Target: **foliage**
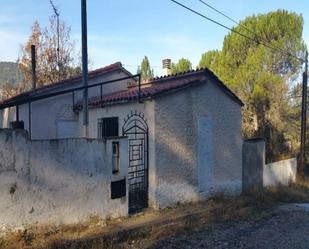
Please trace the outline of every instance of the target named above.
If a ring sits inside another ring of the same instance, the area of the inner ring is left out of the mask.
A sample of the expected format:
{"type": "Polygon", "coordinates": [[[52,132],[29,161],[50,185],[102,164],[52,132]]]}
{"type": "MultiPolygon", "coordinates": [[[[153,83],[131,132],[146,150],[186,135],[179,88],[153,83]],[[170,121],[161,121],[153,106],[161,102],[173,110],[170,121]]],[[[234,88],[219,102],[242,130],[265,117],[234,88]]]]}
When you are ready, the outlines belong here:
{"type": "Polygon", "coordinates": [[[250,40],[235,33],[230,32],[224,39],[223,48],[219,51],[215,50],[209,51],[202,55],[199,66],[202,67],[207,67],[214,71],[245,103],[243,111],[243,131],[246,138],[257,136],[262,136],[266,138],[269,157],[276,157],[286,152],[287,148],[286,144],[293,142],[293,146],[288,147],[297,147],[297,139],[295,142],[295,129],[288,131],[287,128],[291,119],[296,117],[295,105],[288,95],[290,82],[295,84],[301,70],[302,62],[291,55],[293,54],[303,59],[306,47],[302,38],[303,22],[302,16],[292,12],[288,12],[284,10],[279,10],[274,12],[248,17],[239,24],[234,30],[254,39],[250,40]],[[266,43],[275,49],[271,49],[261,44],[266,43]],[[282,50],[287,51],[283,53],[282,50]]]}
{"type": "Polygon", "coordinates": [[[1,87],[1,94],[0,98],[1,100],[5,100],[12,97],[17,95],[27,90],[21,82],[15,85],[14,85],[10,83],[6,82],[1,87]]]}
{"type": "Polygon", "coordinates": [[[211,50],[202,54],[199,64],[200,69],[201,68],[210,67],[210,66],[215,67],[216,64],[216,68],[218,67],[217,63],[219,62],[220,51],[216,50],[211,50]]]}
{"type": "Polygon", "coordinates": [[[32,75],[31,72],[31,46],[32,44],[36,46],[36,67],[37,85],[38,87],[56,82],[70,77],[80,72],[80,67],[76,66],[75,59],[75,45],[70,39],[70,28],[62,21],[59,22],[59,52],[58,49],[58,42],[57,23],[54,18],[50,18],[49,27],[42,30],[37,20],[32,27],[32,32],[30,37],[22,48],[22,55],[19,59],[19,69],[23,72],[25,83],[31,82],[32,75]]]}
{"type": "Polygon", "coordinates": [[[141,75],[141,81],[148,80],[154,77],[154,73],[152,68],[151,68],[149,60],[147,56],[144,56],[143,60],[142,60],[141,64],[138,68],[137,73],[140,73],[141,75]]]}
{"type": "Polygon", "coordinates": [[[192,70],[192,66],[191,62],[188,59],[182,58],[175,64],[173,62],[172,67],[172,74],[180,73],[182,72],[186,72],[192,70]]]}

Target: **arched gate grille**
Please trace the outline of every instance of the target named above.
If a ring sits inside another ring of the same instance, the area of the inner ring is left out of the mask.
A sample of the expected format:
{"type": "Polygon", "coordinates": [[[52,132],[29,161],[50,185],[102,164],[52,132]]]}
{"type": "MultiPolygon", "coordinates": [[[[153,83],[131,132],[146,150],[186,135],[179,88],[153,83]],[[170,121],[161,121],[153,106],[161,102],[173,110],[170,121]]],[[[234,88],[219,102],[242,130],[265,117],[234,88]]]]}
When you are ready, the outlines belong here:
{"type": "Polygon", "coordinates": [[[148,139],[148,126],[143,114],[135,112],[131,112],[124,121],[124,124],[122,128],[122,133],[124,136],[128,136],[129,148],[129,164],[128,173],[129,195],[129,214],[135,213],[140,211],[148,206],[148,139]]]}

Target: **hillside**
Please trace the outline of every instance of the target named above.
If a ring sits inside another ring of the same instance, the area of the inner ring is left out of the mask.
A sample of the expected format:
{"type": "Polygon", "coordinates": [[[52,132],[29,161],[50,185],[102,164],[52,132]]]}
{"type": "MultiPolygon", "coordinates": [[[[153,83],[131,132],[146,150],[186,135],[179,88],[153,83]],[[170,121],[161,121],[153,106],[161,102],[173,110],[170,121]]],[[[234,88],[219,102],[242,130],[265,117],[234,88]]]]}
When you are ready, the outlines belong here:
{"type": "Polygon", "coordinates": [[[11,83],[9,84],[15,85],[19,83],[23,79],[23,75],[22,74],[18,68],[18,64],[14,62],[0,62],[0,86],[1,86],[6,83],[11,83]]]}

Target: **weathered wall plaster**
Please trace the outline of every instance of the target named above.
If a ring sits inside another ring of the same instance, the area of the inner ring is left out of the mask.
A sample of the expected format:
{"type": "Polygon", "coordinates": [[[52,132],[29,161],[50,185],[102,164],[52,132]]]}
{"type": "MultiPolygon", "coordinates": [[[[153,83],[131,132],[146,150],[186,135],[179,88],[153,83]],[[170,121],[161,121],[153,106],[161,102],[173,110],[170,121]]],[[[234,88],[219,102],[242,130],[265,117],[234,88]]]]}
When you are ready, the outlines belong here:
{"type": "Polygon", "coordinates": [[[18,228],[32,223],[49,224],[70,224],[85,221],[92,216],[97,216],[101,218],[126,216],[128,211],[127,202],[127,197],[111,200],[110,182],[126,178],[127,172],[127,138],[116,138],[112,140],[77,139],[45,140],[29,141],[26,132],[9,130],[0,130],[0,136],[0,211],[0,225],[1,229],[18,228]],[[111,165],[112,141],[120,141],[120,173],[113,175],[111,165]]]}
{"type": "MultiPolygon", "coordinates": [[[[239,193],[241,189],[242,175],[242,168],[241,147],[242,143],[241,124],[241,109],[240,105],[227,96],[225,92],[209,79],[205,78],[205,83],[177,91],[172,94],[165,94],[152,99],[148,99],[141,103],[127,103],[108,106],[89,110],[89,138],[98,138],[98,119],[106,117],[119,117],[119,135],[125,118],[131,111],[141,112],[145,115],[149,129],[149,196],[150,206],[157,207],[163,207],[173,205],[180,202],[194,201],[218,192],[233,193],[239,193]]],[[[49,138],[72,136],[78,137],[82,136],[82,111],[76,116],[63,108],[70,104],[71,98],[63,97],[49,100],[52,104],[47,108],[47,103],[33,107],[32,125],[35,131],[32,138],[49,138]],[[72,133],[75,121],[77,129],[72,133]],[[64,124],[65,128],[61,128],[64,124]]],[[[26,109],[20,114],[27,113],[27,108],[26,109]]],[[[51,157],[47,160],[55,160],[51,157]]],[[[27,115],[23,119],[27,120],[27,115]]],[[[27,121],[25,125],[27,130],[27,121]]]]}
{"type": "MultiPolygon", "coordinates": [[[[140,112],[144,115],[149,128],[149,166],[149,205],[152,207],[156,207],[155,191],[156,185],[156,181],[155,174],[156,176],[155,158],[156,154],[155,153],[155,137],[154,104],[155,100],[151,101],[146,101],[142,103],[130,103],[130,105],[125,104],[121,104],[109,106],[105,106],[104,108],[89,109],[89,136],[92,138],[98,138],[98,119],[108,117],[119,117],[119,135],[122,135],[122,128],[124,124],[124,119],[132,112],[140,112]]],[[[79,123],[82,124],[82,115],[79,115],[79,123]]]]}

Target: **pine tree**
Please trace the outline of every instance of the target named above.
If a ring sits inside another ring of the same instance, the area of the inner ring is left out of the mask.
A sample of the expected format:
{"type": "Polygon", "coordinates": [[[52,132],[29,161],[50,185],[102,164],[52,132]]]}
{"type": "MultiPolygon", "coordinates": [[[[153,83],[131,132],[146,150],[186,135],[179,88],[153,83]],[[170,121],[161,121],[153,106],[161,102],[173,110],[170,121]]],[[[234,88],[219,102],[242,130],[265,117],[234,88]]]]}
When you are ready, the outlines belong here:
{"type": "Polygon", "coordinates": [[[180,73],[185,72],[192,70],[192,64],[188,59],[182,58],[175,64],[173,62],[172,67],[172,74],[180,73]]]}
{"type": "Polygon", "coordinates": [[[154,77],[153,69],[151,68],[149,60],[147,56],[145,56],[142,61],[141,64],[138,68],[137,73],[140,73],[141,75],[141,79],[142,81],[147,80],[148,80],[154,77]]]}
{"type": "Polygon", "coordinates": [[[209,51],[202,55],[199,66],[202,67],[207,67],[212,70],[242,99],[245,104],[243,111],[243,126],[244,136],[248,138],[254,136],[265,137],[269,154],[272,158],[276,157],[285,150],[285,138],[299,137],[290,133],[287,128],[290,126],[293,111],[290,111],[291,105],[288,94],[289,84],[296,79],[301,69],[302,62],[289,54],[296,55],[301,58],[304,58],[305,44],[302,38],[303,22],[302,16],[295,13],[282,10],[272,12],[248,17],[232,30],[241,33],[249,37],[253,36],[252,31],[255,35],[254,40],[248,39],[233,32],[231,32],[225,37],[222,50],[218,51],[217,50],[209,51]],[[263,43],[267,43],[272,47],[279,47],[280,49],[272,49],[263,45],[263,43]],[[289,53],[281,53],[280,48],[284,50],[289,53]]]}

